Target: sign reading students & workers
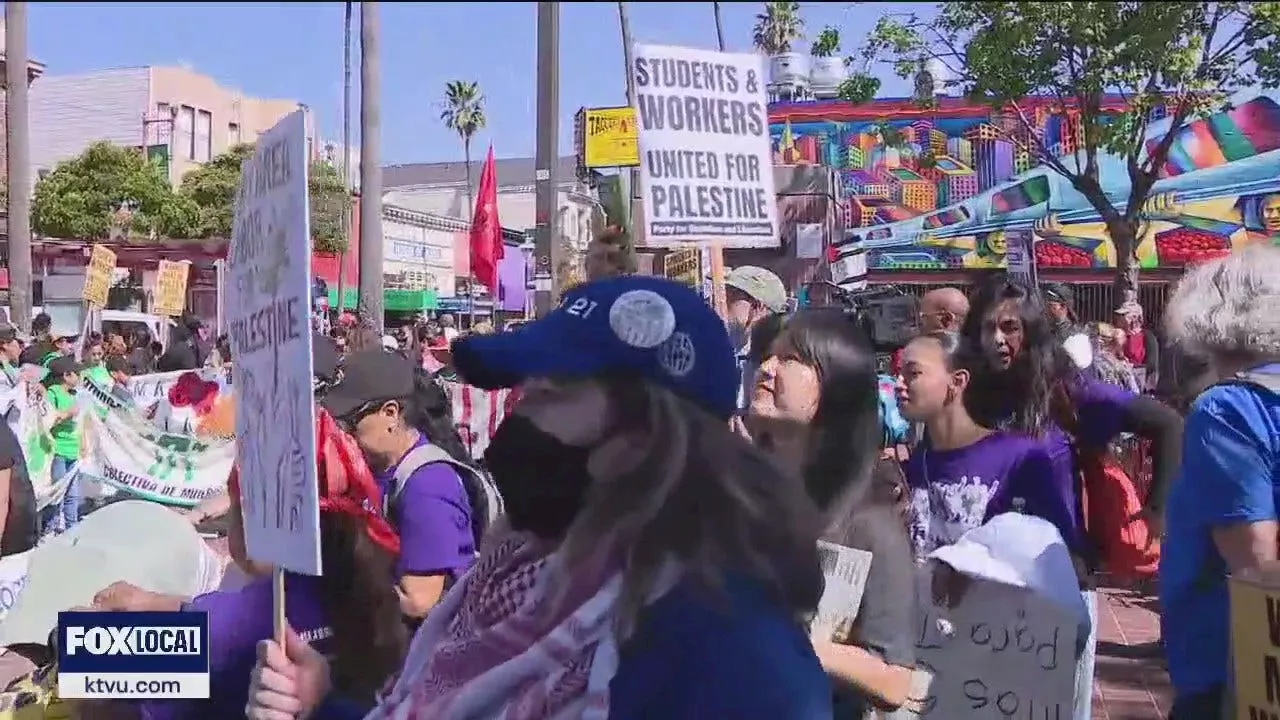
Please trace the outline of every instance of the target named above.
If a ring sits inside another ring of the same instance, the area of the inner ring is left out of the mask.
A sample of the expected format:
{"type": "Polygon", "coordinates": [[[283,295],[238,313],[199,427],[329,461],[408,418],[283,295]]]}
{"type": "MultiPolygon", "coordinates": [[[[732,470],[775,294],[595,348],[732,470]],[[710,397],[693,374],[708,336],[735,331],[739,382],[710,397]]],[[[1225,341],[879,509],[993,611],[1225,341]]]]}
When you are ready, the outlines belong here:
{"type": "Polygon", "coordinates": [[[762,61],[760,55],[723,53],[696,49],[636,44],[632,71],[634,77],[644,208],[644,244],[655,247],[714,242],[725,248],[753,248],[776,247],[780,244],[762,61]]]}

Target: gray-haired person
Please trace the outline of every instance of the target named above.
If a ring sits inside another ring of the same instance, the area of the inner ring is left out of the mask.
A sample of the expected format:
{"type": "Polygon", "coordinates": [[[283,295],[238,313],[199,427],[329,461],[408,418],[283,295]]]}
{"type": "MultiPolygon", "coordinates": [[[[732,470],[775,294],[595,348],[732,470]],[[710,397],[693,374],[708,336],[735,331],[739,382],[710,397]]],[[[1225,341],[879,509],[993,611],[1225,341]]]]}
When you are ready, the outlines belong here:
{"type": "Polygon", "coordinates": [[[1264,565],[1277,561],[1280,486],[1280,319],[1280,247],[1265,243],[1250,246],[1191,269],[1178,286],[1165,315],[1170,341],[1207,359],[1210,385],[1192,401],[1185,426],[1180,473],[1173,482],[1166,507],[1166,533],[1159,567],[1162,635],[1175,696],[1172,720],[1212,720],[1230,717],[1230,619],[1227,577],[1254,574],[1264,565]]]}

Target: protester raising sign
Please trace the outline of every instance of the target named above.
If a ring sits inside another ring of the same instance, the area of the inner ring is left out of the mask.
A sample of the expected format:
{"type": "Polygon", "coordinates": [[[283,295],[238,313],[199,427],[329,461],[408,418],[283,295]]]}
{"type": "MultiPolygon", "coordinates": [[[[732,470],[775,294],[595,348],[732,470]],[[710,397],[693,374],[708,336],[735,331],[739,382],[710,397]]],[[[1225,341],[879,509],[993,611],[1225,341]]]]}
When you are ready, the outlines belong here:
{"type": "Polygon", "coordinates": [[[637,44],[634,50],[633,72],[644,205],[644,231],[640,235],[648,245],[662,247],[694,242],[716,242],[727,248],[773,248],[780,245],[764,78],[760,55],[723,53],[694,49],[637,44]]]}

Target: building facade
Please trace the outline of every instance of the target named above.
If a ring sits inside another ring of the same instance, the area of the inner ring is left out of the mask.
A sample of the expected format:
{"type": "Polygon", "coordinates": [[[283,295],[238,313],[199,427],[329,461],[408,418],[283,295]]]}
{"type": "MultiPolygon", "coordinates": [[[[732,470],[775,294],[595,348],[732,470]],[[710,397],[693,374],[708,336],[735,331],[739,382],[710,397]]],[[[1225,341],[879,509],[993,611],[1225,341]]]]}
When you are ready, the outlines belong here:
{"type": "Polygon", "coordinates": [[[443,217],[390,205],[383,205],[383,276],[385,289],[428,291],[439,297],[453,297],[456,292],[455,273],[455,234],[466,231],[466,224],[443,217]]]}
{"type": "Polygon", "coordinates": [[[33,178],[52,169],[60,162],[73,158],[91,144],[103,140],[124,146],[145,147],[152,156],[164,159],[172,182],[177,184],[185,173],[239,143],[252,142],[284,116],[300,108],[306,111],[311,153],[316,153],[314,119],[308,107],[294,100],[256,98],[221,85],[208,76],[187,68],[153,66],[111,69],[61,75],[45,75],[31,90],[31,121],[33,178]]]}
{"type": "MultiPolygon", "coordinates": [[[[1087,199],[1045,161],[1044,152],[1066,165],[1084,142],[1080,112],[1048,98],[1025,98],[1017,114],[955,97],[939,96],[932,107],[922,107],[910,99],[882,99],[854,106],[842,101],[814,101],[773,104],[769,111],[776,159],[799,166],[825,166],[839,174],[841,212],[847,229],[840,245],[857,245],[867,251],[867,265],[874,271],[917,271],[1002,268],[1010,245],[1031,246],[1038,268],[1069,271],[1100,270],[1115,266],[1115,250],[1101,216],[1087,199]]],[[[1280,94],[1268,91],[1243,93],[1231,107],[1187,123],[1178,130],[1151,194],[1158,209],[1145,215],[1136,251],[1141,268],[1181,267],[1253,242],[1280,242],[1280,94]]],[[[1131,189],[1123,158],[1099,153],[1099,181],[1110,198],[1126,198],[1131,189]]],[[[1166,134],[1165,107],[1153,107],[1145,143],[1151,148],[1166,134]]],[[[1125,97],[1105,96],[1102,112],[1124,112],[1125,97]]]]}
{"type": "MultiPolygon", "coordinates": [[[[464,285],[469,271],[466,232],[472,213],[468,200],[466,163],[424,163],[388,166],[383,171],[384,203],[458,220],[463,225],[458,237],[456,272],[464,285]]],[[[592,234],[592,216],[599,203],[590,189],[576,178],[576,158],[560,158],[558,169],[558,213],[554,220],[560,239],[580,254],[584,252],[592,234]]],[[[520,232],[534,228],[536,223],[535,180],[535,164],[532,158],[496,159],[499,221],[504,229],[520,232]]],[[[473,161],[470,174],[471,182],[478,183],[484,162],[473,161]]]]}

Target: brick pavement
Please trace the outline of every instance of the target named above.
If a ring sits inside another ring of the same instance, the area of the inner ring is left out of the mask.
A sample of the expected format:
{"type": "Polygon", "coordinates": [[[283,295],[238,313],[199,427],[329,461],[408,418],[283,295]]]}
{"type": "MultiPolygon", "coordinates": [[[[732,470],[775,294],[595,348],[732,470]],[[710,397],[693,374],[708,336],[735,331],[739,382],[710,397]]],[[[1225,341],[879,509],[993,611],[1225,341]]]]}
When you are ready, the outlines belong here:
{"type": "Polygon", "coordinates": [[[1167,717],[1172,695],[1160,644],[1158,605],[1152,595],[1132,590],[1106,589],[1099,592],[1099,631],[1093,702],[1093,720],[1162,720],[1167,717]]]}

